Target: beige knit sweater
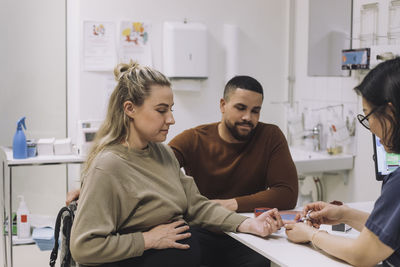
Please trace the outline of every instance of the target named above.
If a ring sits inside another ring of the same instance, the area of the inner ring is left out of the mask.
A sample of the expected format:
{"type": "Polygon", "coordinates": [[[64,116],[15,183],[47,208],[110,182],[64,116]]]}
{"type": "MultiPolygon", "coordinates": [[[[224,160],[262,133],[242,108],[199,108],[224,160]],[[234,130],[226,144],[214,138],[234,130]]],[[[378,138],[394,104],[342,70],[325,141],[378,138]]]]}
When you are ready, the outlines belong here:
{"type": "Polygon", "coordinates": [[[190,225],[196,225],[209,229],[215,229],[227,231],[236,231],[237,227],[247,218],[227,210],[221,206],[210,201],[200,194],[192,178],[184,174],[180,169],[179,164],[170,148],[164,144],[150,143],[146,149],[142,150],[129,149],[121,145],[115,145],[108,148],[98,155],[90,168],[87,176],[83,179],[77,214],[72,228],[70,246],[73,258],[79,263],[87,265],[98,265],[104,263],[117,261],[133,257],[141,256],[144,250],[144,241],[142,232],[147,231],[158,225],[178,220],[183,219],[190,225]]]}

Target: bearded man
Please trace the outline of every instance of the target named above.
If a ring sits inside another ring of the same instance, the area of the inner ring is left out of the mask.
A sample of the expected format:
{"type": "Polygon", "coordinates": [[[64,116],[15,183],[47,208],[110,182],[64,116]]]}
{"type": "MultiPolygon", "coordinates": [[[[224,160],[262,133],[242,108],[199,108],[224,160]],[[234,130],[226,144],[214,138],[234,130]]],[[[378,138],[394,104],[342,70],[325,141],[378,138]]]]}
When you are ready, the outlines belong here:
{"type": "MultiPolygon", "coordinates": [[[[225,87],[223,97],[220,101],[220,109],[223,117],[220,122],[202,125],[185,131],[175,137],[169,144],[187,175],[193,176],[201,194],[231,210],[239,212],[252,212],[254,208],[261,207],[284,209],[292,209],[296,206],[298,191],[298,179],[296,169],[290,154],[287,142],[282,132],[276,125],[259,122],[260,112],[264,96],[261,84],[254,78],[247,76],[237,76],[228,81],[225,87]]],[[[209,266],[265,266],[269,264],[265,258],[228,236],[198,228],[198,234],[209,249],[202,252],[202,264],[209,266]]]]}

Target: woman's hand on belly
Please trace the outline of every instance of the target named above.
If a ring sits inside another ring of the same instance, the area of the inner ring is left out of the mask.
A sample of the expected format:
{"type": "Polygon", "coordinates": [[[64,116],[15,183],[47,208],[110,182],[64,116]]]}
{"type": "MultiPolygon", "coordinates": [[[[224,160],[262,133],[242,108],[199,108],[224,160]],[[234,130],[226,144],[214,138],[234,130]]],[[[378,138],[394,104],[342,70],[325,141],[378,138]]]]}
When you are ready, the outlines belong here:
{"type": "Polygon", "coordinates": [[[185,233],[190,227],[184,223],[186,221],[180,220],[172,223],[158,225],[147,232],[143,232],[145,246],[145,250],[150,249],[164,249],[169,248],[186,249],[190,248],[188,244],[182,244],[177,242],[177,241],[188,238],[192,235],[189,233],[185,233]]]}

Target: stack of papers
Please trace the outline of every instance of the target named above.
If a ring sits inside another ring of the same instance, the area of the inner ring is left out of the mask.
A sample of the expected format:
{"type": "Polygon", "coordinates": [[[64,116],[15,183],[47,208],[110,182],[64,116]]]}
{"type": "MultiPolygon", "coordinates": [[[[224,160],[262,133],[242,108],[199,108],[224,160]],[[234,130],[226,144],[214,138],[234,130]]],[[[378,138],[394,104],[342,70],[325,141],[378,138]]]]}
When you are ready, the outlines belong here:
{"type": "Polygon", "coordinates": [[[36,228],[34,229],[32,234],[32,238],[38,246],[41,251],[48,250],[52,250],[54,246],[55,239],[54,238],[54,229],[50,227],[45,227],[41,228],[36,228]]]}

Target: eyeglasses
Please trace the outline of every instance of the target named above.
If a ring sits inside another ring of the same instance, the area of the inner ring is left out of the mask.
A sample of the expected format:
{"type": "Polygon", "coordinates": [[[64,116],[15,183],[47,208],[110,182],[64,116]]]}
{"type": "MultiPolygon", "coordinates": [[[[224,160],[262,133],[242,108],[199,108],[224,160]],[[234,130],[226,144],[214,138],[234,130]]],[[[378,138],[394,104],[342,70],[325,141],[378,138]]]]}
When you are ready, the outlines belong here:
{"type": "Polygon", "coordinates": [[[377,107],[373,109],[370,113],[365,116],[361,114],[358,114],[357,117],[358,121],[367,129],[370,130],[370,127],[368,117],[374,113],[378,108],[379,107],[377,107]]]}

